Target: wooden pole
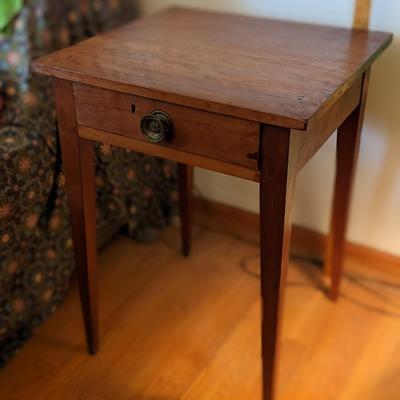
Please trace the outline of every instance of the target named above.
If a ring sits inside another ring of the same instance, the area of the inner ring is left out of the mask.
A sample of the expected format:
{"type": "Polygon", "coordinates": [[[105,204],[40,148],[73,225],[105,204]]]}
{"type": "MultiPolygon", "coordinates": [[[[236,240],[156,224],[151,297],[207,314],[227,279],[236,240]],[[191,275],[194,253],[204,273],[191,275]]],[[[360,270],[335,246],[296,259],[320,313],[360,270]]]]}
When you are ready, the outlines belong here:
{"type": "Polygon", "coordinates": [[[363,29],[368,30],[369,26],[370,15],[371,7],[372,0],[356,0],[354,15],[353,23],[353,27],[357,29],[363,29]]]}

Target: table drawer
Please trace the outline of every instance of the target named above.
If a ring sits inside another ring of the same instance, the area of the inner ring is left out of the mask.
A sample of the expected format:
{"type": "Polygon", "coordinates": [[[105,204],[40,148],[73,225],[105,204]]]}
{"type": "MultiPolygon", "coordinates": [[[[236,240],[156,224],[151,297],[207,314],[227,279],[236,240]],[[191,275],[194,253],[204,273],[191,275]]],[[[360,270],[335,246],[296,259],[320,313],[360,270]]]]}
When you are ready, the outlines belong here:
{"type": "Polygon", "coordinates": [[[258,169],[259,136],[260,128],[259,123],[195,109],[176,105],[169,103],[93,87],[81,84],[75,83],[74,88],[77,121],[79,125],[149,142],[142,132],[141,125],[142,118],[156,111],[162,111],[170,117],[173,125],[173,132],[165,141],[154,144],[168,147],[208,158],[238,165],[255,170],[258,169]]]}

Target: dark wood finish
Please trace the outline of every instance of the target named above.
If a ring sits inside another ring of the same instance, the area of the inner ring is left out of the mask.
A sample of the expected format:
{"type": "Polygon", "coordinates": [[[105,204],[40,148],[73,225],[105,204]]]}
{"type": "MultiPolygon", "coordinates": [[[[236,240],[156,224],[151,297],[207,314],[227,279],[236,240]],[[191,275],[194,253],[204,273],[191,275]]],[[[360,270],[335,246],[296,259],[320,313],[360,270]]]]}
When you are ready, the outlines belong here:
{"type": "Polygon", "coordinates": [[[147,141],[140,129],[140,121],[146,115],[156,110],[161,110],[167,112],[173,120],[174,132],[171,139],[158,145],[171,148],[242,166],[248,168],[257,169],[258,157],[259,135],[260,128],[258,123],[235,118],[144,98],[78,84],[74,84],[74,91],[76,99],[76,106],[77,120],[79,125],[115,133],[140,140],[147,141]],[[134,105],[134,112],[131,111],[134,105]]]}
{"type": "Polygon", "coordinates": [[[278,370],[277,366],[281,318],[290,244],[292,203],[296,171],[295,167],[296,147],[294,134],[287,129],[270,126],[264,126],[261,136],[261,147],[260,210],[261,285],[262,301],[262,345],[263,367],[263,400],[275,400],[275,386],[278,370]]]}
{"type": "Polygon", "coordinates": [[[93,142],[85,139],[79,138],[80,158],[80,168],[81,170],[83,207],[82,211],[84,219],[85,238],[86,248],[86,261],[84,265],[79,266],[79,270],[82,275],[82,282],[81,287],[86,331],[89,353],[94,354],[98,351],[98,319],[97,282],[97,264],[96,241],[96,200],[95,177],[95,172],[94,149],[93,142]]]}
{"type": "Polygon", "coordinates": [[[331,279],[331,296],[332,300],[336,301],[338,297],[343,269],[344,251],[352,185],[356,164],[358,158],[360,138],[364,117],[367,96],[370,71],[369,70],[364,74],[362,94],[359,105],[338,129],[337,136],[337,144],[336,173],[334,194],[333,207],[330,232],[327,250],[327,266],[331,279]]]}
{"type": "Polygon", "coordinates": [[[300,150],[301,154],[298,160],[298,167],[299,169],[303,168],[306,164],[315,154],[332,134],[343,122],[359,104],[362,91],[362,85],[363,77],[361,76],[355,80],[353,84],[342,93],[337,93],[331,101],[331,105],[328,107],[314,119],[307,129],[307,134],[301,136],[302,144],[300,150]]]}
{"type": "Polygon", "coordinates": [[[177,166],[178,176],[180,217],[181,227],[182,251],[184,256],[187,257],[190,255],[191,245],[191,236],[193,216],[193,167],[179,162],[177,166]]]}
{"type": "Polygon", "coordinates": [[[347,29],[272,20],[252,17],[177,8],[167,10],[134,22],[112,32],[95,37],[70,48],[48,55],[33,64],[36,71],[57,77],[167,102],[294,129],[306,129],[309,120],[330,103],[330,99],[338,92],[350,86],[368,67],[393,38],[388,33],[356,31],[347,29]]]}
{"type": "Polygon", "coordinates": [[[264,400],[274,400],[275,393],[280,325],[291,231],[291,208],[296,174],[339,126],[336,189],[328,260],[332,273],[332,298],[337,296],[343,260],[344,239],[351,186],[365,104],[369,67],[393,38],[388,33],[368,32],[279,21],[225,14],[173,8],[42,58],[34,64],[35,70],[53,76],[62,149],[68,184],[68,189],[82,300],[89,351],[95,353],[98,344],[96,297],[95,195],[92,141],[98,141],[177,161],[180,186],[183,253],[188,256],[190,249],[192,166],[197,166],[260,182],[261,285],[263,311],[262,332],[264,400]],[[162,145],[144,140],[139,130],[140,118],[156,109],[167,111],[172,117],[176,132],[171,143],[162,145]]]}
{"type": "Polygon", "coordinates": [[[96,229],[95,184],[93,144],[88,140],[79,138],[75,115],[75,108],[71,81],[53,79],[53,87],[56,104],[59,131],[64,169],[66,176],[68,200],[69,205],[73,240],[76,260],[77,271],[88,350],[90,354],[95,354],[98,348],[97,299],[97,290],[96,229]]]}
{"type": "Polygon", "coordinates": [[[120,147],[127,148],[140,152],[199,167],[234,176],[257,182],[259,181],[259,171],[232,164],[227,163],[190,153],[171,148],[168,146],[162,146],[141,140],[130,138],[120,135],[96,129],[79,126],[79,136],[87,139],[101,142],[120,147]]]}

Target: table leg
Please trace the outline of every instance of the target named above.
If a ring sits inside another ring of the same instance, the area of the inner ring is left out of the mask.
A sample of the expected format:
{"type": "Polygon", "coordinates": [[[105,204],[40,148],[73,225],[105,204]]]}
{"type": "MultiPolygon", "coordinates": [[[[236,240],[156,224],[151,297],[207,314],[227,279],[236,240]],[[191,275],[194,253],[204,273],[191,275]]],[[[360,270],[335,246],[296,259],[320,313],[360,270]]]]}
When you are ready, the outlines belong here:
{"type": "Polygon", "coordinates": [[[263,129],[261,140],[260,213],[261,257],[262,324],[263,387],[263,400],[275,400],[275,391],[277,372],[277,364],[280,328],[289,252],[291,229],[291,214],[295,175],[296,174],[292,159],[293,150],[291,134],[290,130],[277,127],[267,126],[263,129]]]}
{"type": "Polygon", "coordinates": [[[331,290],[330,295],[332,300],[336,301],[339,295],[340,285],[342,277],[345,248],[345,240],[351,196],[352,183],[359,151],[359,145],[364,116],[367,97],[369,76],[369,70],[364,75],[362,93],[359,106],[354,110],[338,129],[337,138],[336,171],[334,195],[333,206],[331,220],[330,233],[328,239],[325,271],[331,277],[331,290]]]}
{"type": "Polygon", "coordinates": [[[96,272],[97,268],[96,239],[96,215],[95,192],[94,154],[93,143],[85,139],[79,138],[75,116],[74,99],[71,82],[54,79],[53,86],[56,104],[58,123],[64,170],[66,177],[68,201],[70,212],[71,225],[77,266],[77,271],[81,302],[84,320],[88,351],[92,354],[96,353],[98,346],[97,299],[97,291],[96,272]]]}
{"type": "Polygon", "coordinates": [[[182,248],[183,254],[186,258],[190,254],[191,242],[191,238],[193,206],[193,167],[182,163],[178,163],[178,175],[179,197],[179,202],[181,226],[182,248]]]}

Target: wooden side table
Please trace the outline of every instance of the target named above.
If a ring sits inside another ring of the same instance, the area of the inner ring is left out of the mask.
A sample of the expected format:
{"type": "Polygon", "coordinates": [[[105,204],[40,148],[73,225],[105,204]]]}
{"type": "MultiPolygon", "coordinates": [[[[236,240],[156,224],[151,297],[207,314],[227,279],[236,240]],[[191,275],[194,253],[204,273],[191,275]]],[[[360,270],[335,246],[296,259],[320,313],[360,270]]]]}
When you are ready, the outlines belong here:
{"type": "Polygon", "coordinates": [[[66,175],[84,318],[89,351],[94,354],[98,348],[97,327],[95,214],[93,141],[98,141],[177,161],[179,165],[183,223],[184,253],[189,254],[191,168],[186,165],[193,165],[255,181],[260,183],[262,338],[264,400],[273,400],[280,321],[290,242],[292,201],[296,175],[338,127],[337,166],[332,224],[327,262],[330,266],[333,299],[337,299],[343,260],[343,250],[350,195],[366,101],[370,66],[393,39],[388,33],[359,31],[175,8],[173,8],[39,59],[34,64],[35,70],[53,77],[62,151],[66,175]]]}

